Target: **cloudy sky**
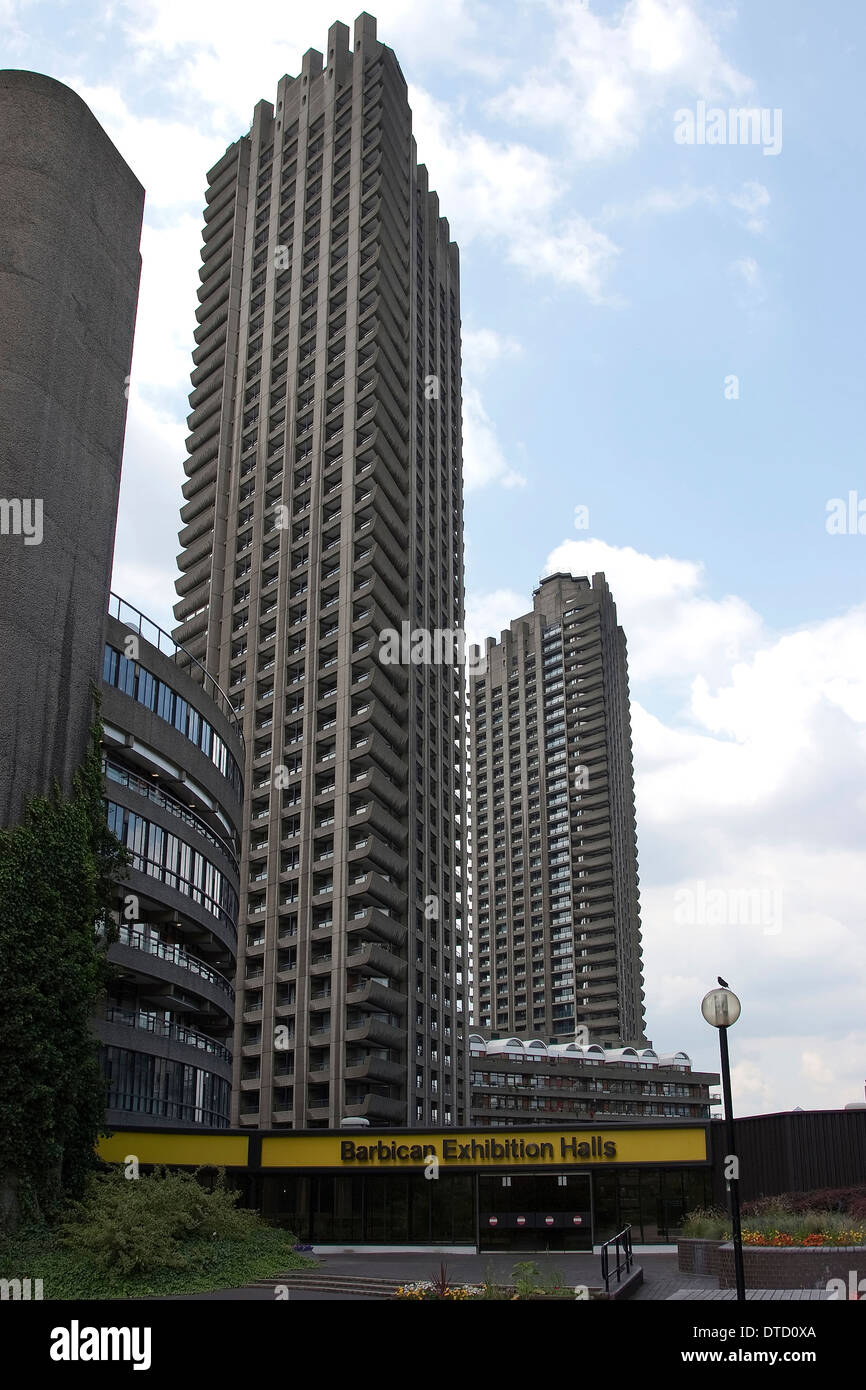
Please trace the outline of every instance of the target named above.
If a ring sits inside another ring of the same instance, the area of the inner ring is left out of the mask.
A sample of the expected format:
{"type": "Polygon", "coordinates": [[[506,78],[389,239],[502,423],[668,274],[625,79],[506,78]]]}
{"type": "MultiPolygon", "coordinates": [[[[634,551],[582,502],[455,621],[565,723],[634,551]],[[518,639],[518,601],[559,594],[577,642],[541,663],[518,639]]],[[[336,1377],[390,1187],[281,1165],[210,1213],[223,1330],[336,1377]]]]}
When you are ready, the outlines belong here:
{"type": "MultiPolygon", "coordinates": [[[[528,607],[538,578],[555,569],[607,574],[629,645],[649,1037],[662,1049],[685,1048],[705,1069],[716,1065],[716,1034],[700,1020],[699,1001],[720,972],[741,995],[744,1013],[731,1038],[735,1106],[740,1113],[862,1102],[866,1075],[866,605],[863,583],[866,536],[856,533],[857,508],[863,496],[863,125],[860,101],[866,10],[849,2],[693,0],[382,0],[372,9],[409,82],[417,142],[461,250],[468,595],[473,636],[493,635],[528,607]],[[765,136],[750,144],[731,138],[730,108],[765,110],[765,136]],[[852,493],[854,524],[828,531],[828,506],[852,493]],[[681,139],[704,112],[704,142],[681,139]]],[[[0,0],[0,64],[44,71],[80,92],[147,188],[142,280],[113,587],[169,626],[205,172],[250,125],[253,108],[310,47],[322,49],[330,22],[355,18],[332,0],[67,0],[0,0]]]]}

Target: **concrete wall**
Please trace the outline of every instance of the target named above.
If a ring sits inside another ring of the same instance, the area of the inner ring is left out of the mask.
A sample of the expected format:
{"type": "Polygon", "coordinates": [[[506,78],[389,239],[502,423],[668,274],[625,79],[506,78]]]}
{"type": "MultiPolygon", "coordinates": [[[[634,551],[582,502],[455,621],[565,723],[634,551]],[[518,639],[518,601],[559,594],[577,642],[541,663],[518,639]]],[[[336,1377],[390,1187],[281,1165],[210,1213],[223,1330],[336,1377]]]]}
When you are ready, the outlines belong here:
{"type": "Polygon", "coordinates": [[[27,797],[47,790],[55,777],[67,790],[85,747],[91,712],[89,685],[99,681],[104,617],[110,578],[126,413],[125,381],[130,365],[140,269],[139,240],[145,192],[87,107],[74,92],[50,78],[25,71],[0,70],[0,596],[0,825],[18,821],[27,797]]]}

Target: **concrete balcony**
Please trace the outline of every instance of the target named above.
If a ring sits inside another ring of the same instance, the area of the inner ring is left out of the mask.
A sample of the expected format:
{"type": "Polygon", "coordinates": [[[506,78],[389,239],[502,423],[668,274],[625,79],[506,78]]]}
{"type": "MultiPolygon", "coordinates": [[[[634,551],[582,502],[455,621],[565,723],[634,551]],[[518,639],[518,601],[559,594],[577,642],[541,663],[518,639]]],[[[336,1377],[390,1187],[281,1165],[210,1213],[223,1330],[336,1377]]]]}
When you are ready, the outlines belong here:
{"type": "Polygon", "coordinates": [[[381,770],[396,783],[405,786],[408,778],[407,764],[388,744],[381,732],[372,729],[363,736],[366,731],[361,728],[355,738],[350,749],[350,759],[354,769],[356,765],[359,772],[371,760],[376,763],[381,770]]]}
{"type": "Polygon", "coordinates": [[[352,768],[352,774],[349,780],[348,789],[351,795],[369,794],[377,798],[396,814],[402,816],[408,806],[408,797],[404,781],[402,785],[390,779],[375,766],[358,769],[352,768]]]}
{"type": "MultiPolygon", "coordinates": [[[[406,926],[372,906],[362,905],[349,912],[346,923],[346,932],[351,935],[360,934],[360,939],[366,941],[372,936],[380,941],[397,946],[402,945],[406,937],[406,926]]],[[[350,951],[354,948],[350,945],[350,951]]]]}
{"type": "Polygon", "coordinates": [[[375,979],[368,979],[360,986],[347,993],[346,1002],[348,1006],[374,1011],[379,1010],[403,1015],[407,1008],[407,996],[399,991],[388,986],[375,979]]]}
{"type": "Polygon", "coordinates": [[[361,942],[352,948],[345,962],[346,968],[362,974],[385,975],[395,979],[405,979],[408,967],[405,961],[388,950],[382,945],[376,942],[361,942]]]}
{"type": "Polygon", "coordinates": [[[408,729],[398,724],[392,709],[384,700],[376,698],[374,692],[370,690],[368,681],[365,702],[357,714],[353,715],[350,720],[350,726],[355,736],[359,738],[372,730],[382,734],[387,744],[391,744],[391,750],[404,750],[408,743],[408,729]]]}
{"type": "Polygon", "coordinates": [[[378,873],[371,871],[357,876],[356,881],[349,881],[346,888],[350,913],[354,907],[361,907],[371,900],[371,905],[375,908],[377,904],[391,909],[393,915],[404,916],[408,899],[406,893],[399,885],[384,878],[378,873]]]}
{"type": "Polygon", "coordinates": [[[344,1039],[348,1042],[362,1042],[367,1041],[389,1048],[405,1051],[407,1043],[407,1035],[405,1029],[386,1023],[380,1019],[371,1016],[362,1023],[354,1025],[346,1030],[344,1039]]]}
{"type": "Polygon", "coordinates": [[[406,1077],[406,1064],[391,1061],[371,1055],[362,1062],[346,1066],[344,1073],[345,1080],[349,1081],[370,1079],[376,1081],[399,1084],[404,1082],[406,1077]]]}
{"type": "Polygon", "coordinates": [[[384,805],[368,793],[365,797],[363,793],[357,797],[358,804],[356,810],[350,812],[347,825],[354,830],[368,826],[393,843],[405,844],[407,833],[406,825],[392,816],[384,805]]]}
{"type": "MultiPolygon", "coordinates": [[[[369,653],[359,657],[353,662],[351,691],[353,695],[376,699],[394,717],[394,723],[405,720],[405,692],[408,682],[407,668],[397,665],[382,666],[377,654],[369,653]]],[[[390,731],[385,729],[386,737],[390,737],[390,731]]]]}
{"type": "Polygon", "coordinates": [[[358,600],[372,600],[376,605],[378,612],[388,619],[380,626],[391,626],[400,631],[401,615],[405,616],[406,601],[405,590],[398,595],[390,588],[388,584],[372,566],[372,547],[370,547],[370,555],[365,561],[357,563],[353,586],[353,599],[358,600]]]}
{"type": "Polygon", "coordinates": [[[362,1117],[385,1120],[406,1124],[407,1108],[406,1102],[387,1097],[379,1096],[371,1093],[359,1104],[345,1106],[345,1115],[352,1117],[362,1117]]]}
{"type": "Polygon", "coordinates": [[[404,858],[384,844],[381,839],[370,832],[358,847],[350,847],[347,857],[350,866],[359,872],[369,864],[377,866],[391,876],[399,879],[405,876],[406,866],[404,858]]]}
{"type": "Polygon", "coordinates": [[[408,597],[406,581],[392,562],[379,540],[368,531],[356,544],[359,550],[369,550],[369,555],[356,565],[355,581],[357,587],[362,580],[377,574],[384,582],[386,590],[393,596],[390,607],[397,606],[400,610],[405,609],[408,597]]]}

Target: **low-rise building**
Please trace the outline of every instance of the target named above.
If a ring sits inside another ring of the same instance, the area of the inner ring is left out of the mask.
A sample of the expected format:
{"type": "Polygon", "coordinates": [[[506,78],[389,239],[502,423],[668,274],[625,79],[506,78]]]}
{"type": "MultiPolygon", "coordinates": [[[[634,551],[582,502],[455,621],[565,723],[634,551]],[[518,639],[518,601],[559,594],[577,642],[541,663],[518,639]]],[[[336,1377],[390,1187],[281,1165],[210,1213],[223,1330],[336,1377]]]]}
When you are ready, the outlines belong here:
{"type": "Polygon", "coordinates": [[[658,1053],[650,1047],[605,1049],[599,1045],[571,1043],[548,1044],[539,1039],[486,1039],[478,1033],[469,1035],[468,1063],[471,1124],[480,1128],[530,1124],[562,1125],[571,1118],[583,1121],[601,1118],[664,1120],[710,1119],[718,1097],[710,1097],[710,1087],[719,1085],[719,1074],[693,1071],[691,1060],[685,1052],[658,1053]]]}

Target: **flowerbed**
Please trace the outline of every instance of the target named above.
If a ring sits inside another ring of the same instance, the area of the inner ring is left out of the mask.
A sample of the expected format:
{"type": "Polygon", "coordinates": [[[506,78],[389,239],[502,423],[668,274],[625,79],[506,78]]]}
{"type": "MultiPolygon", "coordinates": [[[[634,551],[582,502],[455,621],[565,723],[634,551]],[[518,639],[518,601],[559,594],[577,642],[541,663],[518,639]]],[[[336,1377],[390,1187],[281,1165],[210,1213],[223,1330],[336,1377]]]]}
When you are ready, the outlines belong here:
{"type": "Polygon", "coordinates": [[[505,1301],[551,1299],[586,1300],[591,1296],[589,1289],[581,1285],[570,1287],[561,1272],[553,1269],[542,1271],[534,1262],[519,1262],[513,1268],[511,1274],[512,1283],[503,1285],[495,1283],[489,1267],[483,1284],[449,1284],[445,1264],[441,1265],[438,1277],[404,1284],[396,1291],[394,1298],[405,1301],[453,1301],[488,1300],[505,1301]]]}
{"type": "Polygon", "coordinates": [[[806,1247],[863,1246],[865,1233],[861,1230],[844,1230],[833,1232],[811,1232],[799,1235],[777,1230],[766,1231],[742,1230],[742,1240],[744,1245],[763,1247],[789,1247],[802,1248],[806,1247]]]}
{"type": "MultiPolygon", "coordinates": [[[[759,1203],[744,1204],[742,1219],[742,1239],[745,1246],[782,1248],[844,1247],[863,1246],[866,1223],[855,1212],[828,1208],[798,1206],[796,1210],[781,1199],[773,1206],[766,1198],[759,1203]]],[[[730,1241],[732,1233],[728,1214],[721,1209],[696,1210],[686,1217],[680,1242],[681,1246],[730,1241]]]]}
{"type": "Polygon", "coordinates": [[[400,1287],[395,1294],[395,1298],[412,1301],[424,1301],[441,1300],[460,1301],[484,1297],[484,1286],[464,1285],[455,1285],[442,1288],[432,1281],[417,1281],[400,1287]]]}

